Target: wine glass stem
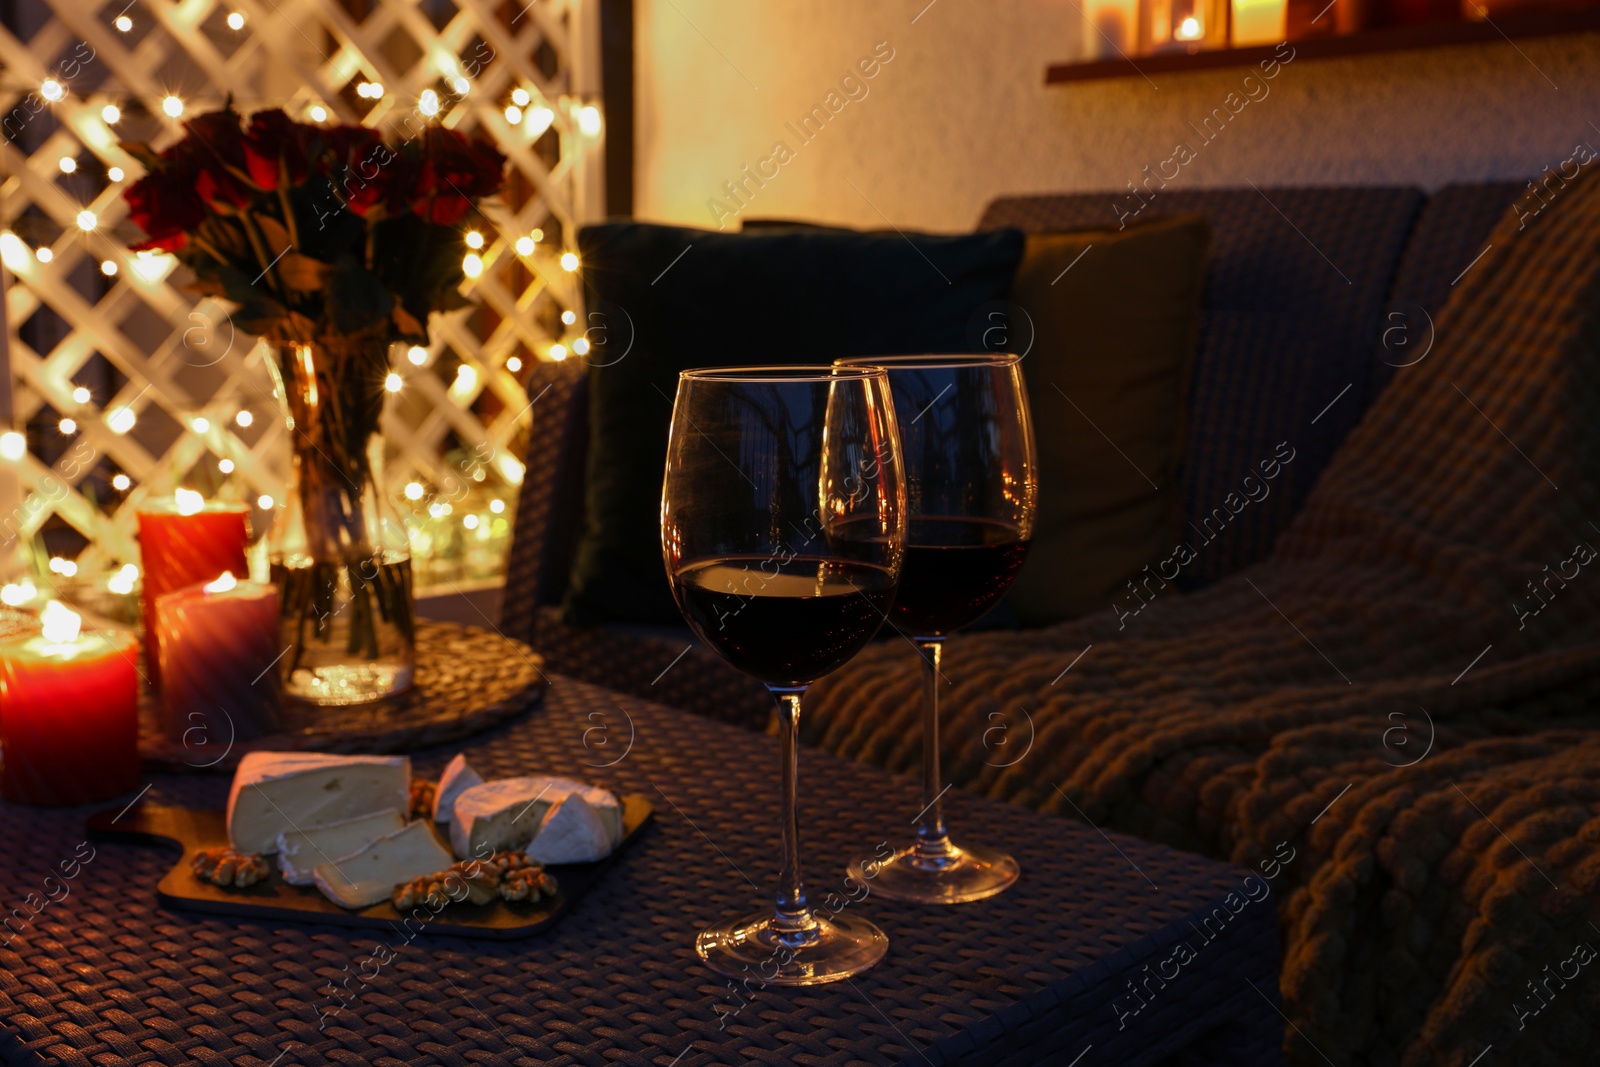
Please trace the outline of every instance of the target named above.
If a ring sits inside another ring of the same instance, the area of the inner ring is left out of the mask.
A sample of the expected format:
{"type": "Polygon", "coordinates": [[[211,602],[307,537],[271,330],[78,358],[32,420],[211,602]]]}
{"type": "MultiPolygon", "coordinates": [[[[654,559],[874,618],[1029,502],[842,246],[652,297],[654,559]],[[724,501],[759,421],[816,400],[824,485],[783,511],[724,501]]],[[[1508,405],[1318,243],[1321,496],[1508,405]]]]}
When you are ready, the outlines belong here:
{"type": "Polygon", "coordinates": [[[789,689],[771,688],[779,703],[779,729],[781,748],[781,784],[782,853],[780,879],[774,914],[774,934],[790,947],[797,947],[816,937],[816,921],[808,904],[800,869],[797,790],[798,776],[798,725],[804,687],[789,689]]]}
{"type": "Polygon", "coordinates": [[[951,848],[942,814],[942,796],[945,788],[940,781],[940,742],[938,688],[942,677],[940,667],[943,639],[918,638],[915,642],[922,655],[924,684],[922,758],[923,770],[923,808],[917,819],[916,853],[930,857],[949,855],[951,848]]]}

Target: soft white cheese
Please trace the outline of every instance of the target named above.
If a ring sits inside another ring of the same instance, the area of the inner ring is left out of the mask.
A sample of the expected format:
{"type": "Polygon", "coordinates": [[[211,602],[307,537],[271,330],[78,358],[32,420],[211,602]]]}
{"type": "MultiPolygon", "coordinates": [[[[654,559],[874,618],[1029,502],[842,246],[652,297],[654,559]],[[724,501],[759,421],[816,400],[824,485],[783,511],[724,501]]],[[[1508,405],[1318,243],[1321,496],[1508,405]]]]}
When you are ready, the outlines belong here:
{"type": "Polygon", "coordinates": [[[530,859],[545,865],[592,862],[608,856],[614,847],[611,832],[597,811],[577,793],[570,793],[548,811],[536,835],[526,851],[530,859]]]}
{"type": "Polygon", "coordinates": [[[396,886],[415,878],[443,871],[453,863],[453,856],[439,843],[428,821],[416,821],[372,841],[359,851],[331,863],[320,864],[313,868],[313,883],[330,899],[344,908],[359,909],[388,899],[396,886]]]}
{"type": "Polygon", "coordinates": [[[409,810],[410,761],[405,756],[354,756],[313,753],[252,752],[242,758],[232,784],[227,809],[227,823],[230,840],[236,852],[269,854],[276,850],[278,835],[391,809],[409,810]]]}
{"type": "Polygon", "coordinates": [[[613,847],[622,840],[621,806],[617,798],[606,790],[566,778],[539,775],[489,781],[462,792],[456,799],[450,833],[452,847],[460,859],[483,858],[495,851],[506,849],[523,849],[533,839],[548,810],[568,795],[579,795],[592,807],[606,829],[613,847]]]}
{"type": "Polygon", "coordinates": [[[285,881],[294,885],[310,885],[313,881],[313,868],[318,865],[335,862],[358,851],[379,837],[403,828],[406,821],[398,810],[391,809],[317,827],[281,833],[277,837],[278,864],[285,881]]]}
{"type": "Polygon", "coordinates": [[[484,779],[467,763],[463,755],[458,753],[445,768],[437,787],[433,812],[434,822],[447,823],[452,821],[455,801],[463,791],[483,783],[484,779]]]}

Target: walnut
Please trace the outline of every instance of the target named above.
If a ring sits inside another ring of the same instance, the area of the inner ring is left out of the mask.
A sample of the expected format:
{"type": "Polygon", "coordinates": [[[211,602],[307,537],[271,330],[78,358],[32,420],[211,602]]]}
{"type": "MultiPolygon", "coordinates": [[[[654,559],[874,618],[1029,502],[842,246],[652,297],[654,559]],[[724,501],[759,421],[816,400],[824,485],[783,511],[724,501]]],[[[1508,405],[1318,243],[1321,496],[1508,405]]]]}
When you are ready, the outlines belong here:
{"type": "Polygon", "coordinates": [[[425,905],[436,912],[450,903],[466,902],[476,904],[487,903],[495,898],[499,881],[498,873],[490,871],[483,865],[468,861],[454,864],[446,870],[423,876],[396,886],[390,897],[393,907],[402,912],[407,912],[419,905],[425,905]]]}
{"type": "Polygon", "coordinates": [[[191,868],[196,877],[221,887],[246,888],[267,879],[270,869],[260,854],[241,854],[226,846],[198,850],[191,862],[191,868]]]}
{"type": "Polygon", "coordinates": [[[502,899],[509,902],[537,903],[544,898],[552,897],[559,891],[555,878],[547,873],[537,863],[527,862],[524,866],[510,868],[500,877],[499,892],[502,899]]]}
{"type": "Polygon", "coordinates": [[[438,784],[425,779],[413,779],[410,786],[409,820],[432,820],[434,803],[438,784]]]}

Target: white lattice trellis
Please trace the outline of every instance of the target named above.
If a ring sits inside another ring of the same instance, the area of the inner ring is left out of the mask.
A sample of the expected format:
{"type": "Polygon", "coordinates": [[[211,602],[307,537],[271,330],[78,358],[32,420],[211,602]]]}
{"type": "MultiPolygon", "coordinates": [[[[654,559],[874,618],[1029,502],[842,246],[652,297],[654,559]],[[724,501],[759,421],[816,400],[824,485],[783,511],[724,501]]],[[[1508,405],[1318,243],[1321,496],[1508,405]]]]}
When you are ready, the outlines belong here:
{"type": "Polygon", "coordinates": [[[0,163],[0,252],[9,271],[5,304],[14,433],[0,438],[0,462],[16,469],[20,501],[0,478],[0,541],[8,550],[36,545],[42,531],[67,542],[81,577],[102,575],[137,557],[132,537],[136,504],[189,482],[238,499],[280,498],[286,455],[261,343],[233,329],[225,306],[180,291],[172,257],[127,252],[138,231],[126,222],[122,190],[143,171],[118,140],[166,143],[180,136],[182,116],[214,109],[230,96],[241,113],[278,105],[302,120],[363,123],[401,138],[430,121],[492,137],[508,158],[512,183],[482,223],[481,271],[462,285],[479,307],[432,320],[430,349],[397,361],[398,386],[385,415],[393,495],[415,517],[423,574],[446,529],[481,543],[476,571],[493,570],[510,512],[497,504],[522,479],[516,440],[530,413],[518,372],[529,361],[584,347],[573,313],[580,299],[570,253],[577,223],[602,212],[597,0],[112,0],[45,0],[31,26],[0,27],[0,120],[5,138],[0,163]],[[463,497],[496,508],[468,521],[463,497]]]}

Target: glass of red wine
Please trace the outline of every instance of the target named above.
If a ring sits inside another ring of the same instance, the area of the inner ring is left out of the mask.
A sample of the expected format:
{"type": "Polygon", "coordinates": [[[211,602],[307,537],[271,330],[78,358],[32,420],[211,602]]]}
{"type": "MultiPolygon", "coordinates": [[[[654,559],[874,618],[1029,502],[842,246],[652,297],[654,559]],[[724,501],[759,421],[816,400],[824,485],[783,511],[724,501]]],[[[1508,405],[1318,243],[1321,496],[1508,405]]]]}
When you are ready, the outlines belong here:
{"type": "Polygon", "coordinates": [[[888,858],[859,859],[849,869],[854,878],[871,878],[872,893],[896,900],[951,904],[983,899],[1003,891],[1018,879],[1019,865],[1010,855],[985,846],[953,844],[947,832],[940,803],[947,787],[940,778],[938,695],[942,647],[948,635],[982,617],[1004,596],[1027,554],[1033,530],[1037,491],[1035,447],[1020,362],[1016,354],[986,354],[876,357],[838,361],[839,366],[886,368],[894,405],[899,413],[909,514],[904,567],[889,622],[918,647],[923,659],[923,810],[917,815],[915,840],[888,858]]]}
{"type": "Polygon", "coordinates": [[[808,985],[845,979],[874,965],[887,950],[887,935],[859,915],[841,911],[825,917],[810,906],[800,872],[797,779],[798,716],[807,686],[853,658],[882,627],[900,576],[905,540],[905,497],[896,424],[886,373],[879,368],[779,367],[691,370],[680,374],[671,427],[661,509],[663,555],[678,606],[696,635],[733,666],[765,683],[778,700],[781,752],[781,874],[774,909],[717,923],[697,936],[696,951],[712,969],[735,978],[752,974],[779,985],[808,985]]]}

